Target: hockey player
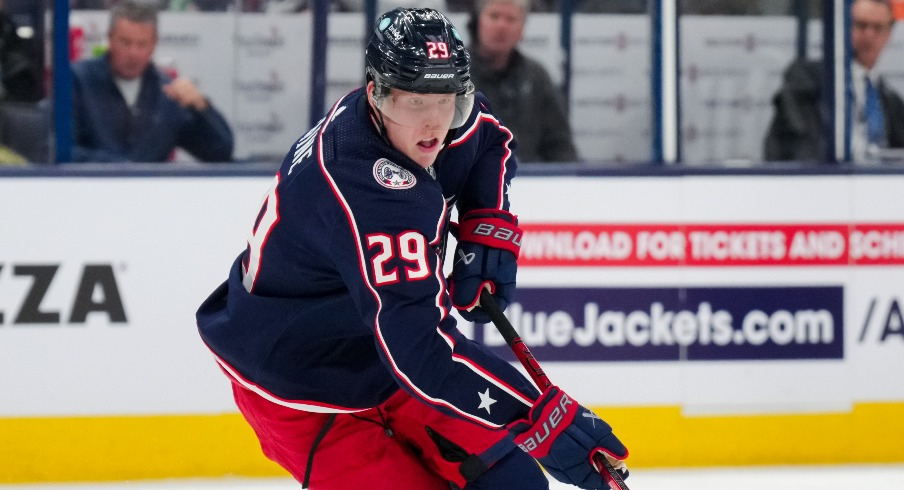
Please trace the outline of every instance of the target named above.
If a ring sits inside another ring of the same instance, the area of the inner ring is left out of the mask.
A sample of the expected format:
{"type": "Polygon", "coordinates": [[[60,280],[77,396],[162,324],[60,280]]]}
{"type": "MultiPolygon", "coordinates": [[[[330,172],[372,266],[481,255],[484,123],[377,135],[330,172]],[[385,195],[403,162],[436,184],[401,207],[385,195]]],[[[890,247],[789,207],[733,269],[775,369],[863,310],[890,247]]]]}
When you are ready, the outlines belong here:
{"type": "Polygon", "coordinates": [[[514,292],[520,230],[509,208],[507,190],[516,168],[511,133],[493,116],[488,102],[470,83],[468,54],[456,29],[436,10],[398,8],[379,17],[366,50],[366,85],[341,98],[315,127],[297,141],[286,156],[262,204],[244,252],[235,260],[227,280],[201,305],[196,317],[201,335],[232,384],[236,404],[259,438],[264,454],[282,466],[305,487],[320,489],[546,489],[549,483],[534,458],[557,479],[585,488],[605,488],[590,459],[601,451],[622,471],[628,452],[606,423],[554,386],[541,393],[510,364],[461,334],[450,312],[454,306],[469,320],[488,321],[478,304],[479,292],[487,286],[504,308],[514,292]],[[453,205],[459,210],[458,243],[449,281],[443,275],[444,247],[453,205]]]}

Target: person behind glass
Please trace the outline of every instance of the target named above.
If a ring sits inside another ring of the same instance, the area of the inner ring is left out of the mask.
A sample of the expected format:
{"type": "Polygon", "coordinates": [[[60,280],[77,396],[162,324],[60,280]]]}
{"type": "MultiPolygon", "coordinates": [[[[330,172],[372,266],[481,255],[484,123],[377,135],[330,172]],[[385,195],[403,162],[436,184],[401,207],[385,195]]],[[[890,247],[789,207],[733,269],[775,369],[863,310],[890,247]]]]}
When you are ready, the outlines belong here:
{"type": "Polygon", "coordinates": [[[27,42],[17,32],[17,26],[10,15],[4,9],[4,1],[0,0],[0,78],[3,82],[0,86],[0,102],[36,102],[43,97],[43,88],[40,72],[37,61],[30,52],[27,42]]]}
{"type": "Polygon", "coordinates": [[[518,45],[523,37],[525,23],[530,7],[530,0],[477,0],[469,25],[472,38],[472,79],[477,89],[485,94],[502,121],[511,129],[518,143],[517,156],[521,162],[573,162],[579,159],[572,138],[571,129],[565,112],[563,96],[541,64],[519,50],[518,45]]]}
{"type": "MultiPolygon", "coordinates": [[[[874,68],[891,35],[895,20],[890,0],[855,0],[851,6],[853,59],[851,65],[851,155],[854,162],[863,163],[879,159],[884,148],[904,148],[904,102],[899,94],[875,72],[874,68]]],[[[783,85],[773,98],[775,112],[764,142],[764,156],[766,161],[827,161],[824,134],[825,123],[821,107],[822,86],[824,78],[823,61],[797,60],[786,70],[783,85]]]]}
{"type": "Polygon", "coordinates": [[[152,60],[157,41],[157,12],[155,8],[129,1],[120,1],[110,10],[109,51],[104,55],[72,64],[74,116],[72,161],[77,162],[164,162],[170,160],[176,147],[182,148],[198,160],[209,162],[226,162],[231,160],[234,144],[233,133],[225,119],[191,81],[185,78],[172,78],[156,67],[152,60]]]}

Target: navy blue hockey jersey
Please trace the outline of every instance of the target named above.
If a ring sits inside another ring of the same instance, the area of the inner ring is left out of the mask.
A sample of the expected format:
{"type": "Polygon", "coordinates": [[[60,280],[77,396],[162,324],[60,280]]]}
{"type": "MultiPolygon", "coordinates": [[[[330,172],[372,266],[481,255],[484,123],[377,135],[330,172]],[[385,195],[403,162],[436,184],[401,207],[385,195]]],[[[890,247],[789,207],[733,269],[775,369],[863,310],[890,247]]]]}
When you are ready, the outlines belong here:
{"type": "Polygon", "coordinates": [[[516,169],[511,133],[489,112],[487,100],[478,94],[469,121],[461,127],[431,169],[424,169],[385,142],[371,122],[362,88],[341,99],[321,122],[298,140],[285,158],[263,202],[244,252],[235,260],[227,280],[208,297],[197,313],[198,330],[221,367],[232,379],[273,402],[306,411],[351,412],[377,406],[400,388],[438,409],[489,427],[499,427],[526,414],[538,393],[531,383],[508,363],[459,333],[452,315],[442,263],[451,206],[458,206],[459,212],[482,208],[508,209],[507,189],[516,169]]]}

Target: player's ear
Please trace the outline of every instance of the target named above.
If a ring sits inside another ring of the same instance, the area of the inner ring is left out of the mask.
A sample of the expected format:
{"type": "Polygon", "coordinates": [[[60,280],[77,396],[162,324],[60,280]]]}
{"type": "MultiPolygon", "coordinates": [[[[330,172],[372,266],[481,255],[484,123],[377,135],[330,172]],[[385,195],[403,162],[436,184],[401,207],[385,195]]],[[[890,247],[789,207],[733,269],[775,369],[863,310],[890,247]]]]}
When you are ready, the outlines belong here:
{"type": "Polygon", "coordinates": [[[376,98],[375,97],[376,90],[376,86],[374,81],[369,81],[366,87],[367,97],[367,101],[371,111],[379,112],[376,98]]]}
{"type": "Polygon", "coordinates": [[[366,83],[366,89],[367,99],[369,104],[374,105],[375,101],[374,100],[375,82],[371,80],[366,83]]]}

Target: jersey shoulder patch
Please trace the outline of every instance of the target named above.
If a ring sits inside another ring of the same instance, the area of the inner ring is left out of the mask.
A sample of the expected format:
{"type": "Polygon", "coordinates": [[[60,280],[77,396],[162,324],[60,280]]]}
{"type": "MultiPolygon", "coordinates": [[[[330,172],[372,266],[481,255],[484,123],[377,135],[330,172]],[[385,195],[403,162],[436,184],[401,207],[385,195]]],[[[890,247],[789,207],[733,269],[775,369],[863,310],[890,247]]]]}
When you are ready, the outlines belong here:
{"type": "Polygon", "coordinates": [[[381,158],[374,163],[373,170],[373,175],[376,181],[382,186],[389,189],[398,190],[402,190],[412,188],[416,183],[416,177],[408,170],[400,166],[385,158],[381,158]]]}

